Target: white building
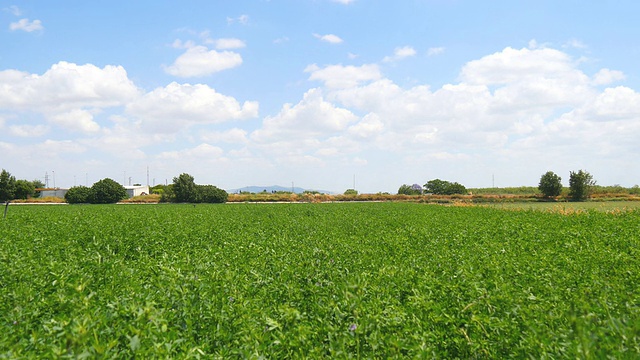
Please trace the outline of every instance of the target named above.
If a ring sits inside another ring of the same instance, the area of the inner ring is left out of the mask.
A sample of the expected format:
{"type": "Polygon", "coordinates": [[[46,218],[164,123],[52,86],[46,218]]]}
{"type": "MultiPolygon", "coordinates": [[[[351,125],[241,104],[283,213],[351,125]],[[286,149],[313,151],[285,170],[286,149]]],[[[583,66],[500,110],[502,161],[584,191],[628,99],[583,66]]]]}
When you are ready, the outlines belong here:
{"type": "Polygon", "coordinates": [[[148,195],[150,192],[149,186],[147,185],[136,185],[132,186],[124,186],[127,192],[129,198],[136,196],[144,195],[148,195]]]}

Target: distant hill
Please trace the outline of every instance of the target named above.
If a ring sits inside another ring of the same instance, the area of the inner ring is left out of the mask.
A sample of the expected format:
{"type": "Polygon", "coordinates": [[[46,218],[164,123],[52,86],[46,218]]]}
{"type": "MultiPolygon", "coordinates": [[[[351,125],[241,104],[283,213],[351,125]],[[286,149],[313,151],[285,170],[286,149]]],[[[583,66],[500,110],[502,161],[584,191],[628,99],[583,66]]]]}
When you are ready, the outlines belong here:
{"type": "MultiPolygon", "coordinates": [[[[271,186],[248,186],[241,188],[235,189],[231,189],[225,190],[230,194],[242,192],[257,193],[265,192],[269,193],[276,192],[292,192],[292,187],[286,187],[275,185],[271,186]]],[[[332,192],[324,190],[306,189],[298,187],[293,187],[293,191],[295,193],[299,194],[305,191],[317,191],[321,193],[332,194],[332,192]]]]}

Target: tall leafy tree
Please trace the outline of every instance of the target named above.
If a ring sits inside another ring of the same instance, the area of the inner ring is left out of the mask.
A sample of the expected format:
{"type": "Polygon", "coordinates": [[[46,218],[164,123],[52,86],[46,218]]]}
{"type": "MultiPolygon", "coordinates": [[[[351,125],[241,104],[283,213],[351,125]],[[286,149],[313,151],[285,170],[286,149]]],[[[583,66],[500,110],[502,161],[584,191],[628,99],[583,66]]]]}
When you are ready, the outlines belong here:
{"type": "Polygon", "coordinates": [[[542,175],[540,179],[538,188],[545,197],[549,198],[559,196],[562,190],[561,177],[551,171],[549,171],[542,175]]]}
{"type": "Polygon", "coordinates": [[[596,182],[591,174],[586,171],[580,170],[577,172],[570,171],[570,177],[569,182],[570,190],[569,195],[572,200],[577,201],[584,201],[590,197],[593,186],[595,186],[596,182]]]}
{"type": "Polygon", "coordinates": [[[13,176],[7,171],[4,168],[0,174],[0,201],[6,201],[14,199],[15,195],[16,187],[16,180],[14,176],[13,176]]]}
{"type": "Polygon", "coordinates": [[[173,178],[173,193],[175,202],[197,202],[197,187],[194,181],[194,177],[186,173],[184,173],[176,177],[173,178]]]}

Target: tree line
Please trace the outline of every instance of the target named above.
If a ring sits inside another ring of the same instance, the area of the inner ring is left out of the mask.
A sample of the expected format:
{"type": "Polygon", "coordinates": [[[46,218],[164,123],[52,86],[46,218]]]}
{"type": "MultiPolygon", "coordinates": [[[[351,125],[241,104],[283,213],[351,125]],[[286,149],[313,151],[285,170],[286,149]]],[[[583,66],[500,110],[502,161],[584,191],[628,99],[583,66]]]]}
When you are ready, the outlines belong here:
{"type": "MultiPolygon", "coordinates": [[[[161,185],[153,188],[153,191],[161,196],[161,202],[192,203],[225,203],[228,198],[228,193],[224,190],[212,185],[201,185],[195,184],[194,177],[188,174],[185,173],[173,178],[173,183],[166,186],[161,185]]],[[[106,178],[96,183],[90,188],[82,186],[71,187],[65,196],[66,201],[70,203],[115,203],[128,197],[126,190],[123,186],[111,179],[106,178]]]]}
{"type": "MultiPolygon", "coordinates": [[[[425,194],[442,195],[469,194],[468,190],[461,184],[439,179],[433,179],[422,185],[418,184],[408,185],[403,183],[398,190],[398,194],[409,195],[421,195],[425,194]]],[[[589,172],[582,170],[578,171],[570,171],[568,198],[574,201],[584,201],[590,197],[597,182],[593,178],[589,172]]],[[[542,175],[539,181],[538,189],[544,198],[551,199],[561,195],[563,188],[560,176],[551,171],[549,171],[542,175]]]]}
{"type": "Polygon", "coordinates": [[[398,189],[398,194],[411,195],[431,194],[436,195],[444,195],[467,194],[468,192],[465,186],[457,182],[452,182],[439,179],[434,179],[427,182],[424,186],[418,184],[408,185],[404,184],[398,189]]]}
{"type": "Polygon", "coordinates": [[[37,196],[36,189],[38,188],[42,188],[46,185],[38,180],[31,181],[20,179],[18,180],[3,168],[0,174],[0,201],[4,202],[16,199],[25,199],[37,196]]]}
{"type": "MultiPolygon", "coordinates": [[[[195,183],[193,176],[184,173],[173,178],[173,183],[168,185],[159,185],[152,188],[152,192],[161,195],[160,202],[197,203],[225,203],[228,199],[228,193],[224,190],[212,185],[199,185],[195,183]]],[[[69,189],[65,196],[65,200],[69,203],[94,203],[98,204],[115,203],[128,197],[126,190],[123,186],[111,179],[106,178],[94,183],[91,187],[81,186],[75,186],[69,189]]],[[[29,181],[25,180],[18,180],[7,171],[3,169],[0,175],[0,202],[8,201],[16,199],[25,199],[39,196],[35,189],[44,188],[45,184],[38,180],[29,181]]],[[[415,184],[411,185],[403,184],[398,190],[398,194],[409,195],[420,195],[424,194],[443,195],[469,194],[467,188],[462,184],[434,178],[423,185],[415,184]]],[[[570,171],[568,199],[575,201],[584,201],[590,197],[596,184],[591,174],[585,170],[570,171]]],[[[538,189],[544,198],[552,199],[561,195],[563,188],[560,177],[552,171],[547,171],[539,180],[538,189]]],[[[344,195],[358,195],[357,191],[349,188],[344,195]]]]}
{"type": "MultiPolygon", "coordinates": [[[[574,201],[583,201],[589,198],[596,183],[591,174],[586,171],[580,170],[576,172],[570,170],[569,187],[569,198],[574,201]]],[[[562,191],[561,177],[550,170],[541,176],[538,188],[545,198],[553,198],[559,196],[562,191]]]]}
{"type": "MultiPolygon", "coordinates": [[[[154,187],[154,192],[159,193],[163,202],[193,203],[226,203],[229,194],[224,190],[212,185],[201,185],[195,184],[193,176],[184,173],[173,178],[173,183],[167,186],[154,187]]],[[[128,194],[124,186],[109,178],[105,178],[88,187],[80,185],[71,187],[65,194],[65,201],[71,204],[85,203],[100,204],[116,203],[127,198],[128,194]]],[[[3,169],[0,175],[0,201],[4,202],[19,199],[26,199],[39,196],[35,189],[45,188],[45,184],[38,180],[31,181],[23,180],[18,180],[7,171],[3,169]]]]}

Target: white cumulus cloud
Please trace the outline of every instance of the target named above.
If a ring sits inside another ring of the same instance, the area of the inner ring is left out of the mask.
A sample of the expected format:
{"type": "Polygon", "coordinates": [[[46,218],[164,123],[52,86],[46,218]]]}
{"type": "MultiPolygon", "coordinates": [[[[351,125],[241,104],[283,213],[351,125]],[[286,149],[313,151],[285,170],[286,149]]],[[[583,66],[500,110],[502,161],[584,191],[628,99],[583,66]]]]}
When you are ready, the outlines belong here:
{"type": "Polygon", "coordinates": [[[9,132],[12,136],[23,137],[40,137],[44,135],[49,131],[49,127],[44,125],[13,125],[8,128],[9,132]]]}
{"type": "Polygon", "coordinates": [[[376,135],[380,134],[384,129],[384,123],[380,120],[380,116],[374,113],[370,113],[364,117],[361,121],[354,125],[348,128],[348,132],[352,135],[357,138],[369,138],[376,135]]]}
{"type": "Polygon", "coordinates": [[[382,76],[378,66],[374,64],[367,64],[359,66],[330,65],[320,69],[317,65],[313,64],[308,66],[304,71],[311,74],[308,80],[315,80],[322,81],[328,88],[344,88],[356,86],[364,82],[380,79],[382,76]]]}
{"type": "Polygon", "coordinates": [[[255,131],[251,136],[255,140],[261,142],[268,142],[274,140],[295,139],[296,137],[311,138],[326,136],[338,132],[344,131],[348,125],[357,121],[358,117],[348,110],[343,108],[340,108],[329,102],[325,101],[319,89],[311,89],[306,93],[301,101],[297,105],[285,104],[277,115],[273,116],[269,116],[264,119],[262,128],[255,131]]]}
{"type": "Polygon", "coordinates": [[[333,44],[339,44],[343,42],[343,39],[342,39],[336,35],[332,34],[321,35],[319,34],[313,34],[313,36],[322,41],[325,42],[333,44]]]}
{"type": "Polygon", "coordinates": [[[409,57],[415,56],[417,52],[416,51],[413,47],[407,46],[403,46],[405,47],[399,47],[394,50],[394,55],[392,56],[388,56],[383,59],[383,62],[392,62],[401,60],[406,58],[409,57]]]}
{"type": "Polygon", "coordinates": [[[211,143],[237,143],[242,144],[248,142],[247,134],[248,134],[246,130],[238,128],[234,128],[224,131],[208,131],[201,133],[200,138],[204,141],[211,143]]]}
{"type": "Polygon", "coordinates": [[[53,115],[49,117],[54,123],[67,129],[73,131],[77,131],[89,133],[96,132],[100,130],[99,124],[95,122],[92,114],[88,111],[80,109],[75,109],[68,112],[53,115]]]}
{"type": "Polygon", "coordinates": [[[164,152],[160,153],[158,157],[161,159],[180,160],[180,159],[211,160],[215,160],[219,158],[223,155],[224,151],[220,148],[206,143],[202,143],[194,148],[186,149],[178,151],[174,151],[164,152]]]}
{"type": "MultiPolygon", "coordinates": [[[[64,62],[59,62],[41,75],[13,70],[0,71],[0,107],[8,111],[43,114],[46,120],[68,130],[86,133],[97,132],[101,128],[93,119],[92,113],[111,108],[122,106],[137,98],[140,93],[138,88],[128,79],[126,71],[121,66],[107,66],[100,68],[90,64],[80,65],[64,62]]],[[[15,132],[20,129],[14,128],[15,132]]]]}
{"type": "Polygon", "coordinates": [[[43,112],[58,111],[65,111],[82,107],[94,107],[99,108],[117,106],[121,105],[138,96],[139,91],[132,81],[128,79],[126,71],[120,66],[114,66],[108,65],[103,68],[99,68],[92,64],[80,65],[64,62],[56,63],[42,75],[32,74],[15,70],[8,70],[0,71],[0,107],[19,110],[34,110],[43,112]]]}
{"type": "Polygon", "coordinates": [[[16,22],[11,23],[9,27],[11,31],[19,30],[27,32],[32,32],[42,30],[44,29],[41,20],[35,20],[31,21],[27,18],[23,18],[16,22]]]}
{"type": "Polygon", "coordinates": [[[172,65],[165,68],[166,73],[179,77],[198,77],[210,75],[217,72],[233,68],[241,65],[243,61],[241,55],[237,53],[229,51],[224,51],[220,52],[215,50],[210,50],[204,46],[194,46],[187,49],[185,53],[179,56],[172,65]]]}
{"type": "Polygon", "coordinates": [[[235,98],[221,94],[214,89],[202,84],[179,84],[174,82],[164,87],[158,88],[146,94],[127,106],[127,112],[142,121],[148,130],[159,132],[171,132],[193,124],[213,124],[236,120],[241,120],[256,117],[258,113],[258,103],[249,101],[240,104],[235,98]]]}
{"type": "Polygon", "coordinates": [[[219,39],[213,39],[211,42],[215,45],[216,49],[220,50],[237,49],[246,47],[246,43],[243,41],[239,39],[235,38],[223,38],[219,39]]]}
{"type": "Polygon", "coordinates": [[[483,84],[488,85],[503,84],[539,77],[551,77],[555,78],[569,76],[584,76],[575,66],[570,56],[558,50],[549,48],[531,49],[515,49],[508,47],[501,51],[467,63],[461,71],[461,77],[463,81],[474,84],[483,84]]]}
{"type": "Polygon", "coordinates": [[[615,82],[623,80],[626,78],[623,72],[615,70],[612,70],[604,68],[599,71],[594,75],[593,80],[594,85],[608,85],[615,82]]]}

